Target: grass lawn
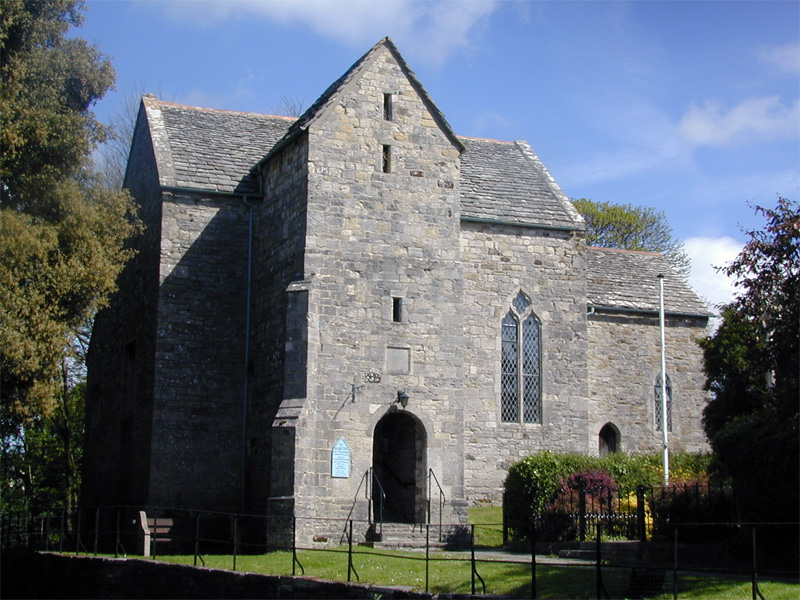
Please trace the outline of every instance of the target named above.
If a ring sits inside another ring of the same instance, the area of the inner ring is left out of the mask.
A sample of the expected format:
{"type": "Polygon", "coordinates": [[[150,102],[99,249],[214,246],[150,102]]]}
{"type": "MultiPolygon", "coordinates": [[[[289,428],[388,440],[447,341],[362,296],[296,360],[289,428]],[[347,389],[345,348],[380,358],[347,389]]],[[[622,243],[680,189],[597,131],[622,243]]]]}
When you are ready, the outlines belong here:
{"type": "Polygon", "coordinates": [[[502,547],[503,543],[503,531],[502,524],[503,520],[502,507],[498,506],[477,506],[469,509],[468,522],[475,525],[475,543],[476,547],[490,548],[491,547],[502,547]]]}
{"type": "MultiPolygon", "coordinates": [[[[425,552],[376,550],[360,547],[354,550],[353,564],[358,577],[352,576],[352,581],[387,586],[400,586],[421,590],[425,589],[425,552]]],[[[596,598],[596,575],[594,567],[539,564],[537,568],[537,593],[540,598],[596,598]]],[[[530,568],[528,564],[519,564],[479,562],[476,568],[486,583],[486,593],[528,599],[531,594],[530,568]]],[[[464,556],[432,551],[429,567],[429,592],[469,593],[471,589],[470,563],[464,556]]],[[[733,580],[687,575],[679,577],[679,598],[710,600],[750,599],[752,595],[749,581],[733,580]]],[[[324,551],[308,550],[299,551],[298,556],[306,575],[316,578],[347,581],[347,552],[344,548],[324,551]]],[[[276,552],[264,555],[237,556],[237,570],[269,574],[288,575],[292,574],[292,557],[290,552],[276,552]]],[[[613,598],[625,598],[628,592],[629,569],[605,570],[603,577],[607,592],[613,598]]],[[[775,582],[762,582],[760,588],[765,597],[771,600],[794,600],[800,596],[800,585],[775,582]]],[[[204,556],[207,567],[231,570],[232,556],[204,556]]],[[[192,565],[193,556],[160,556],[159,560],[192,565]]],[[[657,600],[672,599],[671,584],[669,578],[660,595],[654,596],[657,600]]],[[[476,579],[476,592],[483,593],[480,581],[476,579]]],[[[297,575],[304,574],[298,566],[297,575]]]]}
{"type": "MultiPolygon", "coordinates": [[[[352,575],[352,582],[425,590],[426,585],[425,551],[396,551],[354,546],[353,566],[358,576],[352,575]]],[[[537,596],[544,599],[557,598],[592,599],[597,597],[595,567],[591,566],[541,564],[537,565],[537,596]]],[[[469,555],[432,551],[428,574],[428,591],[436,593],[470,593],[472,576],[469,555]]],[[[529,563],[478,562],[476,569],[485,582],[487,594],[524,598],[531,598],[531,576],[529,563]]],[[[679,598],[697,600],[748,600],[753,597],[749,580],[726,579],[679,574],[679,598]]],[[[330,580],[346,581],[348,569],[347,547],[322,550],[299,550],[298,557],[303,569],[297,567],[295,574],[330,580]]],[[[469,522],[475,525],[476,548],[497,549],[502,546],[502,511],[501,507],[483,506],[470,509],[469,522]]],[[[237,556],[236,570],[275,575],[292,575],[292,553],[283,551],[260,555],[237,556]]],[[[605,589],[611,598],[624,598],[629,595],[630,569],[606,569],[602,572],[605,589]]],[[[800,585],[769,581],[760,584],[760,590],[768,600],[794,600],[800,596],[800,585]]],[[[231,570],[233,566],[232,556],[228,555],[203,556],[207,567],[231,570]]],[[[652,597],[656,600],[672,600],[671,572],[667,572],[665,584],[657,586],[652,597]]],[[[159,560],[184,564],[193,564],[193,556],[159,556],[159,560]]],[[[476,577],[476,593],[485,591],[476,577]]]]}

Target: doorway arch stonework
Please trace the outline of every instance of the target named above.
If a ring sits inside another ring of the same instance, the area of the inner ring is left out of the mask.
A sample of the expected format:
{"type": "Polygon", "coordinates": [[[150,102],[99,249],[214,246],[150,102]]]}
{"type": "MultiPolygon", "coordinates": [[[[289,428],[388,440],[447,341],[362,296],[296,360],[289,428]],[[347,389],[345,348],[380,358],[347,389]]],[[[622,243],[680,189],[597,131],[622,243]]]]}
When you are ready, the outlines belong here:
{"type": "Polygon", "coordinates": [[[372,455],[372,466],[374,474],[386,495],[382,507],[379,502],[374,505],[375,517],[390,522],[424,522],[427,502],[426,493],[427,463],[427,433],[422,421],[410,412],[398,410],[391,410],[382,416],[372,429],[373,450],[372,455]]]}

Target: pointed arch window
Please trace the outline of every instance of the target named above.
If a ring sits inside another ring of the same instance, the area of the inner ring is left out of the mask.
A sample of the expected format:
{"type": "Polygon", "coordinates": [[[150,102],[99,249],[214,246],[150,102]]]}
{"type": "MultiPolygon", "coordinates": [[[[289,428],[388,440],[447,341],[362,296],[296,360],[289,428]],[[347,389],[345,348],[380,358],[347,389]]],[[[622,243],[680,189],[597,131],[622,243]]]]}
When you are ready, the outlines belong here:
{"type": "MultiPolygon", "coordinates": [[[[662,431],[662,393],[661,376],[660,374],[655,378],[654,389],[655,426],[655,431],[662,431]]],[[[667,431],[672,431],[672,391],[670,378],[668,374],[666,377],[666,390],[667,404],[666,408],[667,416],[667,431]]]]}
{"type": "Polygon", "coordinates": [[[513,301],[510,309],[503,319],[501,327],[501,421],[508,422],[541,423],[541,346],[540,323],[531,308],[531,302],[523,292],[519,292],[513,301]]]}

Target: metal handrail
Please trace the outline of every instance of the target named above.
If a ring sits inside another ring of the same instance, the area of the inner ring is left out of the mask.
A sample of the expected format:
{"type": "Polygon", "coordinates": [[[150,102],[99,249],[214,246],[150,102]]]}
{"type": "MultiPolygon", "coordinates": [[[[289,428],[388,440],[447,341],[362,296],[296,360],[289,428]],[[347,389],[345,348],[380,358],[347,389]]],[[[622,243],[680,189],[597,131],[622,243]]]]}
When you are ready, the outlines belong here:
{"type": "MultiPolygon", "coordinates": [[[[339,539],[342,544],[347,534],[347,527],[346,523],[351,520],[352,515],[358,500],[359,493],[362,486],[370,473],[370,470],[367,470],[362,477],[355,494],[354,499],[345,521],[345,527],[341,538],[339,539]]],[[[369,518],[371,523],[371,497],[368,490],[369,485],[365,491],[365,495],[368,501],[370,514],[369,518]]]]}
{"type": "Polygon", "coordinates": [[[444,504],[446,503],[446,496],[432,468],[429,468],[428,477],[428,487],[427,510],[427,524],[431,525],[431,507],[432,487],[432,483],[435,482],[439,492],[439,541],[442,542],[442,516],[444,504]]]}
{"type": "MultiPolygon", "coordinates": [[[[370,489],[370,504],[374,495],[372,492],[373,490],[374,483],[378,484],[380,495],[380,499],[379,518],[377,523],[376,532],[377,534],[382,536],[383,514],[383,509],[385,504],[386,494],[380,480],[375,472],[374,468],[369,469],[372,474],[370,489]]],[[[370,522],[372,518],[372,510],[370,505],[370,522]]]]}

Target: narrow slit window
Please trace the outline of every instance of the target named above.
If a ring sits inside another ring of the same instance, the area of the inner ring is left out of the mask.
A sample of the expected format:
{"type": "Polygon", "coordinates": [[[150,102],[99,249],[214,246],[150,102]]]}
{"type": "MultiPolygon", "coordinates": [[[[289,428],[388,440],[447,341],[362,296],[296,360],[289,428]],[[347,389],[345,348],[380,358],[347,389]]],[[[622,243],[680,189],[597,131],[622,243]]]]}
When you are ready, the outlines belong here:
{"type": "Polygon", "coordinates": [[[403,318],[402,303],[402,298],[395,297],[391,300],[393,300],[393,310],[392,314],[393,322],[402,322],[403,318]]]}
{"type": "Polygon", "coordinates": [[[393,121],[392,98],[392,93],[383,93],[383,112],[384,120],[389,121],[393,121]]]}
{"type": "Polygon", "coordinates": [[[382,171],[385,173],[391,173],[391,145],[382,145],[382,171]]]}

